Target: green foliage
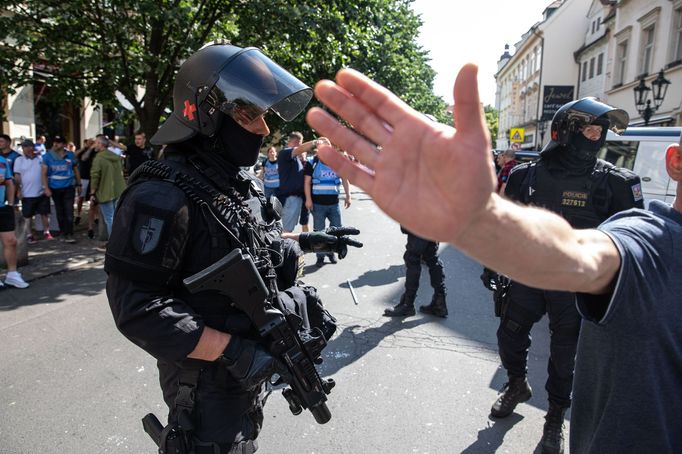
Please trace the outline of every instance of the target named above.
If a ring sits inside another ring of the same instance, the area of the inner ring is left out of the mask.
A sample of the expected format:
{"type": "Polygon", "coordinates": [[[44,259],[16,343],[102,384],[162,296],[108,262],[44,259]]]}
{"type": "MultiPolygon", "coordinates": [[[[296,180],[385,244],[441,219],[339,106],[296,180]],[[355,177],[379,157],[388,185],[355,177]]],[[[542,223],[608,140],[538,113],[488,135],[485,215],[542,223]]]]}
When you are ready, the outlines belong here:
{"type": "MultiPolygon", "coordinates": [[[[116,90],[133,106],[135,115],[148,135],[153,134],[171,105],[173,80],[180,63],[205,43],[215,39],[226,39],[238,45],[259,47],[275,61],[311,86],[320,79],[331,78],[342,67],[352,67],[365,73],[390,89],[415,108],[447,122],[444,101],[432,93],[434,71],[429,67],[427,53],[415,43],[421,20],[410,9],[410,0],[309,0],[293,2],[289,0],[244,0],[240,1],[206,0],[193,1],[179,0],[71,0],[67,1],[45,0],[12,1],[0,0],[0,11],[9,12],[0,16],[0,89],[8,91],[37,79],[45,82],[49,87],[51,100],[57,101],[81,99],[87,96],[108,107],[117,107],[116,90]],[[42,67],[41,71],[31,72],[34,63],[42,67]]],[[[293,122],[285,125],[275,119],[269,119],[273,130],[310,132],[302,115],[293,122]]]]}
{"type": "Polygon", "coordinates": [[[484,108],[485,120],[491,136],[492,148],[496,150],[496,140],[498,132],[499,120],[499,111],[492,106],[486,105],[484,108]]]}

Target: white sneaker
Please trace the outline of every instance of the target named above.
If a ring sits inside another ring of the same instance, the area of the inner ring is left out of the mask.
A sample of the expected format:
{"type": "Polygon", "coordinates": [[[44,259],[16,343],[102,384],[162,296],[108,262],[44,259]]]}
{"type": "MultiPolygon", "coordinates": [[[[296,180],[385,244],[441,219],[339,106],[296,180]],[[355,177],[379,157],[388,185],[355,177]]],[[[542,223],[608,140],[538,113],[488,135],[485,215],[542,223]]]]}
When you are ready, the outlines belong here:
{"type": "Polygon", "coordinates": [[[5,279],[5,284],[11,286],[22,289],[26,288],[30,285],[26,282],[25,282],[19,273],[17,273],[13,276],[9,276],[9,274],[5,279]]]}

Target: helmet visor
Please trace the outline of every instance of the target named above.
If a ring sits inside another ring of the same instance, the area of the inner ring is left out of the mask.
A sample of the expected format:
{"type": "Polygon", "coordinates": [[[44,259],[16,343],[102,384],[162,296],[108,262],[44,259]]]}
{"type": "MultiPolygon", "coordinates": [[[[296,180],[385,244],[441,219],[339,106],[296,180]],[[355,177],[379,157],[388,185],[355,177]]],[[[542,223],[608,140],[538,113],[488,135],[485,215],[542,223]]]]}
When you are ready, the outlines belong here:
{"type": "Polygon", "coordinates": [[[273,111],[285,121],[291,121],[300,114],[312,98],[312,89],[264,55],[258,49],[249,48],[238,54],[225,66],[221,70],[216,83],[204,102],[209,103],[242,124],[248,124],[269,110],[273,111]]]}

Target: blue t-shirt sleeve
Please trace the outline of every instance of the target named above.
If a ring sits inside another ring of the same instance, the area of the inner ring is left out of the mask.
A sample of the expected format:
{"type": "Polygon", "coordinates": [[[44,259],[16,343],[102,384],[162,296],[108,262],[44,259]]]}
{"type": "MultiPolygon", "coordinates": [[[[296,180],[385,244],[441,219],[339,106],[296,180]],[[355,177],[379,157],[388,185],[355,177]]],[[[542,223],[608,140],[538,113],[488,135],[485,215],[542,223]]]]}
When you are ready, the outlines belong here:
{"type": "Polygon", "coordinates": [[[670,232],[666,227],[663,219],[646,211],[638,210],[619,214],[611,218],[598,228],[611,238],[618,250],[621,259],[621,263],[612,294],[602,295],[577,294],[577,306],[580,313],[587,320],[602,325],[608,324],[616,311],[627,309],[620,306],[625,302],[632,304],[652,304],[653,290],[667,284],[669,268],[665,265],[672,259],[671,255],[674,248],[670,232]]]}
{"type": "Polygon", "coordinates": [[[292,159],[293,148],[283,148],[278,155],[278,159],[277,160],[278,162],[290,160],[292,159]]]}
{"type": "Polygon", "coordinates": [[[11,179],[12,179],[12,172],[11,168],[9,164],[5,158],[0,158],[0,171],[2,171],[3,175],[6,180],[11,179]]]}

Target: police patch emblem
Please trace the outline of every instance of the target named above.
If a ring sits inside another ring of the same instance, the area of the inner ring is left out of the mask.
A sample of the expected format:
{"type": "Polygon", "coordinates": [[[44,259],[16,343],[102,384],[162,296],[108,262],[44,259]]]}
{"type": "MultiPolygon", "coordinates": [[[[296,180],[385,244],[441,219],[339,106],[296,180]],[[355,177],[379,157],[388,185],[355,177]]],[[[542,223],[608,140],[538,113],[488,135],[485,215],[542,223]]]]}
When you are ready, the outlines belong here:
{"type": "Polygon", "coordinates": [[[639,182],[631,187],[633,195],[635,201],[638,201],[643,200],[643,196],[642,192],[641,185],[639,182]]]}
{"type": "Polygon", "coordinates": [[[155,250],[158,245],[161,235],[163,229],[164,221],[161,219],[150,217],[139,227],[137,234],[137,241],[135,245],[139,253],[143,255],[147,254],[155,250]]]}

